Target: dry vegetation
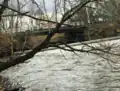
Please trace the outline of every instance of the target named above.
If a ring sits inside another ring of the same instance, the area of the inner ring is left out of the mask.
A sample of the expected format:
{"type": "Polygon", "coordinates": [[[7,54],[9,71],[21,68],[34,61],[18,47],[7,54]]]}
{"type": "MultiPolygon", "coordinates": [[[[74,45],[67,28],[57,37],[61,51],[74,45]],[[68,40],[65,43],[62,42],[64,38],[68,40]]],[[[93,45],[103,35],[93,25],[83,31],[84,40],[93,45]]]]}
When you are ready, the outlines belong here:
{"type": "MultiPolygon", "coordinates": [[[[37,35],[33,36],[35,35],[31,36],[33,35],[29,36],[24,36],[22,39],[18,38],[14,38],[14,40],[13,41],[10,41],[10,39],[9,35],[7,35],[4,33],[0,33],[0,57],[4,57],[12,55],[11,54],[11,42],[13,43],[13,50],[14,52],[19,51],[28,50],[34,48],[40,44],[46,37],[48,35],[37,35]]],[[[63,41],[64,39],[64,34],[63,33],[61,34],[55,34],[51,40],[52,41],[61,41],[59,40],[63,41]]]]}
{"type": "Polygon", "coordinates": [[[6,34],[0,33],[0,57],[6,56],[10,55],[10,43],[9,38],[6,34]]]}

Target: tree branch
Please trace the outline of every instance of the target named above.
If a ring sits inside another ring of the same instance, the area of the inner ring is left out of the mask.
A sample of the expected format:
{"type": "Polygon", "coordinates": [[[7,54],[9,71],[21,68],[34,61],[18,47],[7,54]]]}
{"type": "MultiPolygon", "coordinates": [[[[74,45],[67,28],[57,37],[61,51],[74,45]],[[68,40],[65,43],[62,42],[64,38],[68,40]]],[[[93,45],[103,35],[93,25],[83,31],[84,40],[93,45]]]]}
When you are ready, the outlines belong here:
{"type": "MultiPolygon", "coordinates": [[[[56,32],[60,30],[59,29],[64,22],[68,19],[70,18],[76,13],[73,13],[73,15],[71,15],[67,18],[65,18],[66,12],[64,16],[61,20],[60,23],[57,23],[56,28],[48,34],[48,35],[45,40],[31,51],[26,54],[13,59],[11,59],[7,62],[3,63],[0,64],[0,72],[4,70],[17,64],[25,62],[27,59],[32,58],[35,54],[36,53],[47,47],[51,39],[56,32]]],[[[77,11],[74,11],[76,12],[84,7],[85,5],[89,3],[88,0],[87,2],[83,2],[82,6],[81,4],[77,5],[78,7],[75,8],[81,7],[78,9],[77,10],[77,11]]],[[[21,13],[21,12],[13,10],[13,11],[21,13]]],[[[71,13],[71,10],[70,11],[71,13]]]]}
{"type": "Polygon", "coordinates": [[[1,5],[0,12],[0,20],[1,22],[1,17],[5,10],[7,6],[8,7],[8,1],[10,0],[4,0],[2,4],[3,5],[5,5],[3,6],[2,6],[1,5]],[[6,6],[5,8],[4,6],[5,6],[6,6]]]}
{"type": "MultiPolygon", "coordinates": [[[[19,14],[9,15],[1,15],[1,17],[16,16],[18,15],[25,16],[29,17],[35,20],[43,21],[52,23],[56,24],[60,23],[58,22],[46,19],[37,18],[33,16],[28,14],[30,12],[26,11],[28,12],[21,12],[15,9],[11,8],[8,6],[6,6],[2,4],[0,4],[0,6],[4,7],[13,11],[19,14]]],[[[74,25],[66,24],[62,24],[65,25],[73,26],[74,25]]]]}

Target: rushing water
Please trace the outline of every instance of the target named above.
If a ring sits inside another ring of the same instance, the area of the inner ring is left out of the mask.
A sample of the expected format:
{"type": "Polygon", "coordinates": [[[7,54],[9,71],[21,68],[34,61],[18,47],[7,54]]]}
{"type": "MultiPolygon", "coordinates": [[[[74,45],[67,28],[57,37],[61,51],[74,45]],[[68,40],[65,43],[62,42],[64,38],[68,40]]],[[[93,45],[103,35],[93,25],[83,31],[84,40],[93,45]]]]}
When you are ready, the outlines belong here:
{"type": "MultiPolygon", "coordinates": [[[[106,56],[113,59],[113,61],[116,60],[115,62],[118,62],[117,66],[116,64],[109,63],[109,60],[106,60],[100,57],[93,54],[83,53],[79,53],[75,54],[75,53],[62,50],[58,49],[53,49],[55,50],[50,50],[42,52],[37,53],[34,57],[26,61],[26,63],[20,64],[8,69],[1,73],[3,75],[8,77],[14,82],[19,82],[22,86],[27,88],[27,91],[73,91],[120,91],[120,74],[119,69],[113,69],[112,66],[117,67],[119,67],[119,57],[115,58],[111,56],[106,56]]],[[[116,46],[115,42],[119,44],[120,40],[114,40],[106,43],[109,44],[109,45],[114,43],[116,46]]],[[[74,46],[77,47],[81,47],[78,45],[74,46]]]]}

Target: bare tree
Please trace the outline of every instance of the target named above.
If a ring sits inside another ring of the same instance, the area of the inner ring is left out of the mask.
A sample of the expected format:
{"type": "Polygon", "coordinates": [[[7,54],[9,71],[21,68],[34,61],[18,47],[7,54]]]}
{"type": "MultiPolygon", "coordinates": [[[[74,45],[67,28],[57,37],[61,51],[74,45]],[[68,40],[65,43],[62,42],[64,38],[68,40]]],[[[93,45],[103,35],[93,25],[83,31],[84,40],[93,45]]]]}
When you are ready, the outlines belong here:
{"type": "MultiPolygon", "coordinates": [[[[119,54],[117,53],[113,54],[115,53],[112,53],[112,51],[110,51],[111,48],[107,46],[103,48],[100,48],[98,45],[97,47],[91,46],[90,45],[85,43],[80,43],[84,46],[87,46],[87,48],[86,50],[83,46],[81,49],[78,49],[74,48],[67,44],[63,42],[57,42],[59,43],[53,42],[51,42],[51,38],[58,32],[60,31],[60,27],[64,24],[67,22],[65,21],[67,21],[77,13],[84,7],[91,2],[95,2],[98,0],[81,0],[83,1],[79,2],[80,3],[73,6],[75,7],[70,7],[72,8],[66,10],[61,19],[60,22],[53,21],[44,19],[41,19],[29,14],[26,12],[22,12],[18,10],[11,8],[10,7],[3,4],[0,4],[1,8],[6,8],[11,10],[12,11],[17,13],[18,15],[25,16],[29,17],[36,20],[44,21],[49,22],[57,24],[56,25],[55,29],[51,31],[50,32],[47,36],[45,40],[36,47],[32,49],[32,50],[28,52],[23,54],[24,55],[18,55],[20,56],[10,58],[7,62],[1,62],[0,65],[0,72],[8,68],[17,64],[25,62],[26,60],[33,57],[36,53],[41,51],[46,48],[51,47],[55,47],[69,51],[76,53],[75,52],[75,51],[82,52],[92,53],[97,55],[101,55],[103,53],[111,54],[119,56],[119,54]],[[61,44],[66,46],[64,47],[62,47],[57,44],[61,44]],[[66,47],[68,48],[65,48],[66,47]]],[[[3,13],[3,9],[2,10],[1,16],[3,13]]]]}
{"type": "MultiPolygon", "coordinates": [[[[77,5],[66,12],[64,14],[60,22],[56,24],[56,28],[52,31],[51,30],[47,37],[41,44],[36,47],[31,51],[27,53],[24,55],[20,56],[16,58],[13,58],[8,61],[4,63],[2,63],[0,64],[1,70],[1,71],[7,68],[15,65],[19,63],[23,62],[28,59],[34,56],[34,54],[42,50],[43,49],[48,47],[50,43],[51,38],[53,37],[55,33],[59,31],[59,29],[63,23],[69,19],[77,12],[87,4],[90,2],[94,2],[90,0],[87,0],[83,2],[79,2],[81,3],[77,5]]],[[[13,11],[18,13],[21,14],[28,16],[30,16],[25,13],[22,13],[17,10],[9,8],[9,7],[2,4],[1,5],[1,6],[9,9],[13,10],[13,11]]],[[[36,18],[32,17],[35,19],[38,19],[36,18]]]]}

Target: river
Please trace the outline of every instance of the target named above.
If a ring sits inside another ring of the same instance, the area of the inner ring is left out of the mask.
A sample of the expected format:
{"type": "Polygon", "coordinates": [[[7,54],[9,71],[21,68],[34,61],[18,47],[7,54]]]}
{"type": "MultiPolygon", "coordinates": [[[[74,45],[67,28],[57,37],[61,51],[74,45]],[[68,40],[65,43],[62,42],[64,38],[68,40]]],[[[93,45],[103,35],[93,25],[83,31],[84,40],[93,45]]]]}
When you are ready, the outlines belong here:
{"type": "MultiPolygon", "coordinates": [[[[120,58],[118,57],[107,55],[106,54],[106,58],[110,59],[110,60],[106,60],[94,54],[83,53],[77,52],[77,54],[72,52],[65,51],[60,49],[52,49],[54,50],[49,50],[37,53],[34,57],[26,61],[25,63],[17,65],[6,70],[1,73],[3,76],[8,77],[10,78],[12,82],[19,82],[23,87],[27,88],[26,91],[120,91],[120,75],[119,62],[120,58]],[[111,59],[112,60],[115,62],[110,62],[111,59]]],[[[106,45],[110,45],[113,44],[114,48],[116,48],[116,45],[120,43],[120,40],[119,39],[115,40],[108,41],[107,40],[106,45]]],[[[74,45],[74,47],[78,48],[81,46],[77,44],[78,45],[74,45]]],[[[104,44],[106,44],[105,43],[101,42],[104,44]]]]}

